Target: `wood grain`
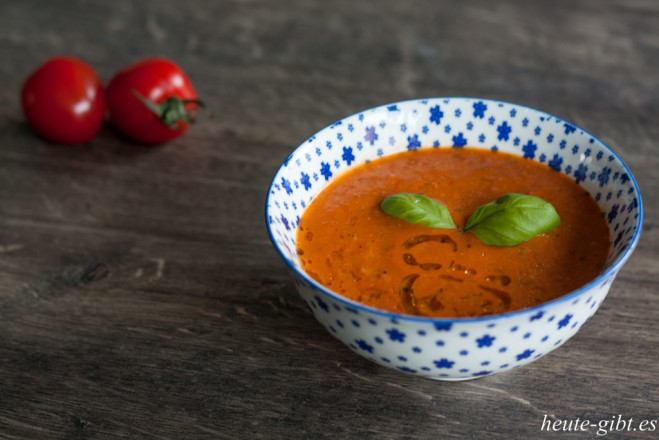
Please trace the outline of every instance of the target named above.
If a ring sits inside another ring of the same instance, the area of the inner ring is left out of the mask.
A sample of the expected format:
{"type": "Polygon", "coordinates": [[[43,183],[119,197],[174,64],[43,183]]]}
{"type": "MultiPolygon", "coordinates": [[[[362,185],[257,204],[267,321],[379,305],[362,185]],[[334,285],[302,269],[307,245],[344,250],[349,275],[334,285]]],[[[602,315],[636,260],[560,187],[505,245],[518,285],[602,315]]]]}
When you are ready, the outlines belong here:
{"type": "MultiPolygon", "coordinates": [[[[0,20],[0,418],[0,439],[393,438],[584,438],[584,432],[541,433],[542,418],[600,420],[615,417],[656,420],[659,407],[657,293],[659,286],[659,148],[659,99],[659,5],[652,0],[579,2],[455,1],[221,1],[65,1],[4,0],[0,20]],[[268,237],[264,219],[265,194],[273,174],[292,149],[321,128],[349,114],[386,102],[430,96],[476,96],[513,102],[540,109],[576,123],[613,146],[637,177],[646,207],[642,240],[595,317],[566,345],[520,370],[462,383],[433,382],[384,369],[353,354],[318,325],[298,295],[268,237]],[[74,148],[51,145],[33,135],[22,116],[17,96],[24,78],[46,58],[64,53],[87,59],[107,82],[115,70],[143,56],[167,55],[186,69],[208,108],[186,136],[161,147],[147,148],[131,144],[108,127],[88,145],[74,148]]],[[[606,438],[653,438],[656,433],[610,433],[606,438]]]]}

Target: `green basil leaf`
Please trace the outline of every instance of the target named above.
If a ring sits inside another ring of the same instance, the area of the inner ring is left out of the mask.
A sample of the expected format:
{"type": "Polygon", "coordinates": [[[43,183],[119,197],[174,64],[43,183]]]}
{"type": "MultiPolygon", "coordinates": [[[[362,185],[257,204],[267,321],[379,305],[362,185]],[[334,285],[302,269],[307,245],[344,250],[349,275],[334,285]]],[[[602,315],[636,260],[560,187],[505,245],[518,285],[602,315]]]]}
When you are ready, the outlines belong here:
{"type": "Polygon", "coordinates": [[[479,207],[466,223],[464,231],[470,231],[477,235],[485,244],[497,246],[513,246],[528,240],[540,234],[545,233],[557,227],[561,221],[559,216],[553,206],[540,198],[528,195],[511,193],[503,196],[493,202],[479,207]]]}
{"type": "Polygon", "coordinates": [[[441,203],[420,194],[404,193],[400,193],[388,197],[382,202],[380,206],[383,211],[388,214],[414,224],[420,224],[434,228],[456,228],[456,227],[447,208],[441,203]]]}

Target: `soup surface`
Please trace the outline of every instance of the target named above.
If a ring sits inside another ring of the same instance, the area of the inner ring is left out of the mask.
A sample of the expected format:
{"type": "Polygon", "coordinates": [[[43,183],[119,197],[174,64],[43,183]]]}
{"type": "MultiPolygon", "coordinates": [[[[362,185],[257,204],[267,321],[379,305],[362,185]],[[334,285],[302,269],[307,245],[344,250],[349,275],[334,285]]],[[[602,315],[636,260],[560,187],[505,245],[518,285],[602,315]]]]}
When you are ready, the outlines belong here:
{"type": "Polygon", "coordinates": [[[410,151],[382,158],[354,168],[340,176],[319,194],[304,212],[297,230],[297,252],[303,268],[310,276],[336,293],[369,306],[398,313],[443,317],[468,317],[502,313],[534,306],[565,294],[589,282],[601,272],[608,254],[609,232],[603,213],[593,198],[570,178],[540,163],[505,153],[471,148],[442,148],[410,151]],[[521,193],[539,197],[552,204],[561,218],[561,225],[514,247],[486,246],[474,233],[461,231],[469,217],[480,206],[491,202],[508,193],[521,193]],[[380,203],[388,196],[402,192],[419,193],[444,203],[458,229],[436,229],[410,223],[386,214],[380,208],[380,203]]]}

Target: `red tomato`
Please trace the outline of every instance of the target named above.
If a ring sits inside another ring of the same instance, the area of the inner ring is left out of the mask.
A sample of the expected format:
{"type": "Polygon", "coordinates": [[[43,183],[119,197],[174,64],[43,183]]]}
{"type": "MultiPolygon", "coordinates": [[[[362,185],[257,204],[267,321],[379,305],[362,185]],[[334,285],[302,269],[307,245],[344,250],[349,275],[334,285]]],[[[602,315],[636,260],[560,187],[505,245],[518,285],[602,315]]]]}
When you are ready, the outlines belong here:
{"type": "Polygon", "coordinates": [[[94,69],[80,59],[69,57],[55,57],[48,60],[29,76],[22,87],[21,102],[24,113],[28,122],[37,134],[52,142],[66,144],[79,144],[91,140],[102,129],[106,111],[104,91],[101,81],[94,69]]]}
{"type": "Polygon", "coordinates": [[[123,68],[109,81],[107,88],[107,97],[111,123],[124,135],[138,142],[148,144],[159,144],[181,136],[188,130],[201,103],[188,77],[180,67],[170,60],[162,58],[148,58],[123,68]]]}

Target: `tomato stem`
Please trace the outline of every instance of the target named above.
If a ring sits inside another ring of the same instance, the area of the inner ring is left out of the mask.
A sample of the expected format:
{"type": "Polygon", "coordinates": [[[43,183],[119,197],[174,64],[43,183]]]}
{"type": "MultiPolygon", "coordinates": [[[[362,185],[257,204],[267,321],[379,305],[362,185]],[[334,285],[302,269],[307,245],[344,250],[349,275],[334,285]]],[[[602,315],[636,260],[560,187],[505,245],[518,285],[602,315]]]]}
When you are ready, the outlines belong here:
{"type": "Polygon", "coordinates": [[[176,96],[171,96],[161,103],[157,104],[147,99],[134,89],[132,89],[133,94],[150,110],[160,119],[162,123],[170,128],[175,130],[184,128],[181,122],[192,124],[196,121],[197,108],[189,108],[185,106],[189,104],[194,104],[199,107],[205,107],[204,103],[200,100],[196,99],[182,99],[176,96]]]}

